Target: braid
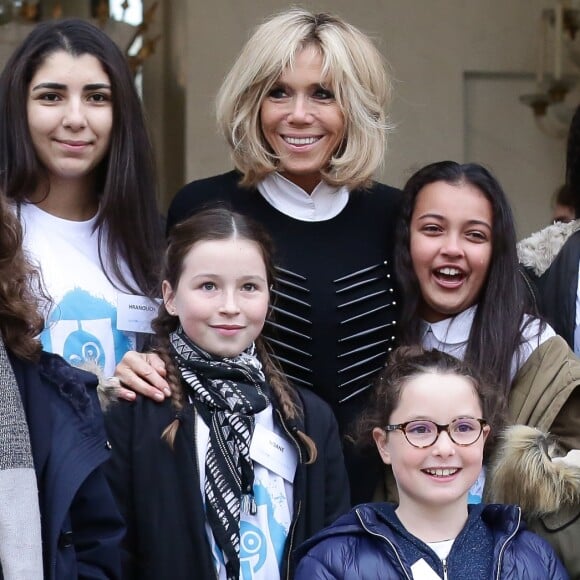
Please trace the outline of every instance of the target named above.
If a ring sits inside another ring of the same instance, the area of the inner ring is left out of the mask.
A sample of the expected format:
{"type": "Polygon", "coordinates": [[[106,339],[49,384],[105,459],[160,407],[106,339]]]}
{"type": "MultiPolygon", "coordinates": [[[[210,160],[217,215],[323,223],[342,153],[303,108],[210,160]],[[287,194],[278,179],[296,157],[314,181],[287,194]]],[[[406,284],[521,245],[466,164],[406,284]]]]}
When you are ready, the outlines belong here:
{"type": "Polygon", "coordinates": [[[161,306],[157,317],[152,324],[153,328],[156,333],[156,348],[153,350],[158,354],[165,364],[167,374],[166,379],[170,387],[171,395],[172,405],[176,412],[176,416],[172,422],[166,427],[162,434],[162,438],[164,438],[173,450],[175,438],[180,422],[179,414],[183,407],[184,392],[181,382],[181,376],[172,356],[170,354],[170,349],[169,334],[175,330],[176,324],[176,319],[168,314],[164,306],[161,306]]]}
{"type": "MultiPolygon", "coordinates": [[[[297,403],[298,395],[270,354],[268,346],[262,337],[256,338],[256,346],[258,357],[262,363],[265,375],[272,388],[284,419],[292,421],[302,416],[302,411],[297,403]]],[[[305,446],[308,451],[307,465],[315,462],[317,457],[317,449],[313,440],[307,435],[300,430],[296,430],[296,434],[305,446]]]]}

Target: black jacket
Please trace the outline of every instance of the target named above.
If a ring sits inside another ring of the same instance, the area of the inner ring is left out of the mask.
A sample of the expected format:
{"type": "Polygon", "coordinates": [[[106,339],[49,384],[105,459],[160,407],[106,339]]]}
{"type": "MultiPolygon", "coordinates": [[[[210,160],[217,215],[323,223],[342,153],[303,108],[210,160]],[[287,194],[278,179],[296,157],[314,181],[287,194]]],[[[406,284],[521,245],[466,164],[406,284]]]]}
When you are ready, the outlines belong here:
{"type": "Polygon", "coordinates": [[[121,579],[121,542],[124,532],[124,526],[102,467],[109,457],[109,449],[96,392],[97,379],[94,375],[72,367],[57,355],[43,353],[38,365],[10,356],[21,396],[29,429],[32,451],[39,490],[45,580],[84,579],[121,579]]]}
{"type": "Polygon", "coordinates": [[[552,225],[522,241],[518,245],[518,252],[521,262],[535,285],[535,296],[540,313],[545,318],[558,334],[564,338],[572,350],[574,349],[574,333],[576,325],[576,303],[580,257],[580,230],[572,232],[560,248],[559,244],[566,232],[576,224],[557,224],[552,225]]]}
{"type": "MultiPolygon", "coordinates": [[[[106,423],[112,447],[112,460],[108,465],[108,475],[120,507],[126,519],[128,530],[125,546],[127,552],[125,566],[126,578],[140,580],[169,578],[173,580],[210,579],[216,577],[205,528],[205,515],[199,480],[195,441],[195,413],[192,405],[186,405],[182,412],[173,451],[161,437],[162,431],[175,419],[175,411],[169,400],[159,403],[139,397],[135,403],[120,401],[111,408],[106,416],[106,423]]],[[[304,425],[279,424],[299,446],[294,434],[297,427],[313,439],[318,449],[318,460],[312,465],[299,464],[294,482],[294,516],[286,546],[284,578],[291,578],[289,554],[294,547],[334,520],[348,509],[349,491],[336,422],[329,407],[309,391],[299,391],[304,410],[304,425]]],[[[308,454],[301,448],[303,459],[308,454]]]]}

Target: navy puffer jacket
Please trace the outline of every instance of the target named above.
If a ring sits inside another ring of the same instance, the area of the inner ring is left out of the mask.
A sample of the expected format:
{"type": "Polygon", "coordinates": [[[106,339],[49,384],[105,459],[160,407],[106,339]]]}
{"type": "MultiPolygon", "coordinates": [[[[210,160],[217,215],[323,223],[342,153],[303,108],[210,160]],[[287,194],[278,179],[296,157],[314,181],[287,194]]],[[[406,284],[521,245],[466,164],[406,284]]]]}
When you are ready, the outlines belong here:
{"type": "Polygon", "coordinates": [[[395,514],[393,504],[362,504],[340,518],[331,526],[315,535],[296,550],[295,557],[298,561],[294,580],[376,580],[413,579],[411,565],[423,557],[441,577],[450,580],[469,578],[491,578],[495,580],[567,580],[569,576],[549,544],[541,538],[526,530],[521,518],[521,510],[518,506],[504,505],[470,506],[468,522],[454,543],[445,566],[428,546],[405,531],[395,514]]]}

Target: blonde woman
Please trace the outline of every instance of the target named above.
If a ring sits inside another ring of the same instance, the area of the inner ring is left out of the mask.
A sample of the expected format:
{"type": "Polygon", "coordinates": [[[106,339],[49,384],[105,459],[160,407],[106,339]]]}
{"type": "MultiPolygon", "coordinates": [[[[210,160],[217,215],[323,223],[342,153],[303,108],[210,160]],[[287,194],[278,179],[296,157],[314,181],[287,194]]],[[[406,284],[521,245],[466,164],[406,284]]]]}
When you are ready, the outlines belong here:
{"type": "MultiPolygon", "coordinates": [[[[339,17],[294,8],[274,16],[257,28],[226,77],[217,97],[217,123],[231,147],[235,171],[187,184],[176,196],[167,214],[169,228],[204,207],[220,204],[252,217],[264,225],[275,240],[278,290],[275,297],[274,316],[263,331],[291,382],[314,391],[333,407],[342,432],[365,404],[374,375],[382,368],[387,351],[393,345],[397,305],[391,269],[394,224],[399,202],[399,191],[372,180],[383,158],[388,130],[387,109],[391,84],[381,54],[367,36],[339,17]]],[[[161,362],[148,354],[146,359],[131,355],[117,368],[119,378],[134,389],[153,396],[155,389],[167,390],[161,362]]],[[[365,499],[372,486],[361,495],[353,494],[356,499],[365,499]]]]}

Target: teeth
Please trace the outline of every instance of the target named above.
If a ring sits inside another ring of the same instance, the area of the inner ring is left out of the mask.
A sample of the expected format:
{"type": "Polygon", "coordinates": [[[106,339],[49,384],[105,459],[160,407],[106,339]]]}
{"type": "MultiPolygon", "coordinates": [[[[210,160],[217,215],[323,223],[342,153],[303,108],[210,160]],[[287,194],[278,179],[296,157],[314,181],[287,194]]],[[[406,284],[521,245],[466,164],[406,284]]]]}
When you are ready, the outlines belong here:
{"type": "Polygon", "coordinates": [[[456,268],[452,268],[446,267],[447,268],[442,268],[438,270],[438,272],[444,275],[451,276],[456,276],[461,274],[462,272],[456,268]]]}
{"type": "Polygon", "coordinates": [[[294,137],[284,137],[284,140],[288,143],[294,145],[307,145],[315,143],[320,138],[316,137],[304,137],[300,138],[294,137]]]}
{"type": "Polygon", "coordinates": [[[453,475],[459,470],[456,468],[447,468],[445,469],[426,469],[425,471],[431,475],[433,475],[439,477],[444,477],[452,475],[453,475]]]}

